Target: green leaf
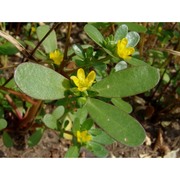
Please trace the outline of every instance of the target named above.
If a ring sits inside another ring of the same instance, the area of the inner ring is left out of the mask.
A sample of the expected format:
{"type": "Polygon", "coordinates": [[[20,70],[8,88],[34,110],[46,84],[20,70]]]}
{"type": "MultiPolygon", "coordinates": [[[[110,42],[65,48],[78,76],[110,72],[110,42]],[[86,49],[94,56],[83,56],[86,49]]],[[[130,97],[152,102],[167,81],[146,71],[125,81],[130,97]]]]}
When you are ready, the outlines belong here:
{"type": "Polygon", "coordinates": [[[94,122],[92,119],[89,119],[85,120],[81,126],[81,131],[88,130],[93,126],[94,122]]]}
{"type": "Polygon", "coordinates": [[[132,117],[123,111],[122,111],[116,107],[99,100],[90,98],[89,99],[86,105],[88,111],[90,115],[97,124],[100,127],[108,134],[113,138],[123,144],[130,146],[136,146],[140,145],[144,142],[145,136],[145,132],[142,126],[132,117]]]}
{"type": "Polygon", "coordinates": [[[92,151],[95,156],[100,157],[107,157],[107,156],[109,153],[103,146],[95,142],[91,142],[93,141],[89,142],[89,144],[88,144],[90,147],[90,151],[92,151]]]}
{"type": "Polygon", "coordinates": [[[74,51],[76,55],[83,59],[84,59],[84,53],[83,48],[79,45],[74,44],[73,46],[72,46],[74,51]]]}
{"type": "Polygon", "coordinates": [[[163,77],[163,81],[166,83],[168,83],[170,81],[170,77],[168,73],[164,73],[163,77]]]}
{"type": "Polygon", "coordinates": [[[28,142],[28,146],[31,147],[32,147],[38,144],[42,137],[44,130],[43,128],[37,128],[35,132],[29,137],[28,142]]]}
{"type": "Polygon", "coordinates": [[[133,57],[132,57],[126,62],[134,66],[137,66],[150,65],[148,64],[142,60],[137,59],[133,57]]]}
{"type": "Polygon", "coordinates": [[[4,119],[0,119],[0,131],[6,128],[7,126],[7,121],[4,119]]]}
{"type": "Polygon", "coordinates": [[[51,129],[58,129],[57,124],[57,120],[58,119],[54,118],[54,116],[50,114],[46,114],[42,120],[47,127],[51,129]]]}
{"type": "Polygon", "coordinates": [[[127,25],[129,30],[131,31],[135,31],[141,33],[145,33],[147,30],[147,28],[143,26],[138,24],[139,23],[127,22],[120,22],[122,23],[117,22],[119,23],[115,23],[119,25],[123,24],[127,25]]]}
{"type": "Polygon", "coordinates": [[[0,46],[0,55],[13,55],[17,53],[18,51],[18,50],[14,45],[9,42],[7,42],[1,45],[0,46]]]}
{"type": "Polygon", "coordinates": [[[149,66],[145,65],[147,66],[137,66],[129,68],[110,74],[110,75],[94,85],[91,89],[98,92],[98,96],[111,98],[114,97],[124,97],[131,96],[137,94],[142,93],[152,88],[158,83],[159,79],[159,72],[156,68],[149,66]]]}
{"type": "Polygon", "coordinates": [[[21,90],[26,94],[36,99],[49,100],[51,100],[60,99],[64,97],[64,91],[67,89],[64,87],[68,85],[68,80],[64,77],[51,69],[34,63],[23,63],[18,66],[15,72],[14,78],[16,83],[21,90]]]}
{"type": "Polygon", "coordinates": [[[57,107],[55,110],[54,110],[52,114],[54,118],[55,120],[56,118],[56,120],[61,118],[65,111],[65,108],[62,106],[57,107]]]}
{"type": "Polygon", "coordinates": [[[66,153],[64,157],[67,158],[77,158],[79,155],[79,148],[76,146],[71,146],[66,153]]]}
{"type": "MultiPolygon", "coordinates": [[[[37,59],[46,60],[47,60],[47,57],[45,53],[38,49],[37,49],[34,54],[37,59]]],[[[32,42],[27,40],[23,41],[29,46],[33,48],[33,49],[37,46],[32,42]]]]}
{"type": "Polygon", "coordinates": [[[122,39],[125,38],[128,32],[128,28],[124,23],[123,25],[119,26],[116,31],[115,34],[114,39],[116,43],[117,41],[122,39]]]}
{"type": "Polygon", "coordinates": [[[98,128],[94,129],[91,129],[89,132],[93,135],[94,134],[92,141],[95,142],[105,145],[109,145],[113,143],[114,141],[112,138],[103,131],[100,129],[96,129],[98,128]]]}
{"type": "Polygon", "coordinates": [[[75,118],[74,122],[73,123],[72,131],[75,136],[77,132],[78,131],[80,130],[80,119],[79,118],[75,118]]]}
{"type": "Polygon", "coordinates": [[[121,61],[117,63],[114,68],[116,72],[127,68],[127,63],[125,61],[121,61]]]}
{"type": "Polygon", "coordinates": [[[112,24],[108,22],[90,22],[88,23],[94,26],[99,29],[103,29],[108,27],[112,24]]]}
{"type": "Polygon", "coordinates": [[[102,46],[102,44],[104,40],[104,38],[100,32],[97,28],[90,24],[86,24],[84,28],[84,30],[90,38],[100,46],[102,46]]]}
{"type": "Polygon", "coordinates": [[[133,32],[129,32],[126,36],[127,40],[128,38],[128,42],[127,46],[131,47],[135,47],[138,43],[140,39],[140,38],[139,34],[137,32],[131,31],[133,32]]]}
{"type": "MultiPolygon", "coordinates": [[[[47,54],[48,53],[49,53],[57,49],[57,40],[55,31],[53,30],[46,38],[42,43],[43,46],[47,54]]],[[[49,32],[50,28],[48,25],[42,25],[44,26],[40,26],[38,27],[36,33],[37,31],[37,34],[39,41],[49,32]]]]}
{"type": "Polygon", "coordinates": [[[132,108],[132,107],[129,103],[125,101],[120,98],[112,98],[111,101],[115,106],[128,113],[131,113],[133,109],[132,108]]]}
{"type": "Polygon", "coordinates": [[[8,147],[8,148],[13,146],[13,141],[9,134],[8,133],[4,131],[3,134],[3,142],[6,147],[8,147]]]}
{"type": "Polygon", "coordinates": [[[75,114],[75,118],[79,118],[80,122],[81,125],[86,119],[88,114],[87,109],[83,106],[82,108],[78,109],[76,113],[75,114]]]}

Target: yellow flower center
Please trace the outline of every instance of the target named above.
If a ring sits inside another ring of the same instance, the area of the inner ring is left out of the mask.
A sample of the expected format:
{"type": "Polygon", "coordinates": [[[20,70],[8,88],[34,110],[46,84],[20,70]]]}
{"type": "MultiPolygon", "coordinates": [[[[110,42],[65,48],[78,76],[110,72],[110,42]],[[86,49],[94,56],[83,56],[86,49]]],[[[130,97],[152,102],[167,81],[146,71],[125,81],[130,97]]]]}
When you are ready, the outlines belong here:
{"type": "Polygon", "coordinates": [[[136,50],[132,47],[127,47],[128,41],[126,38],[122,38],[124,39],[118,41],[117,46],[117,52],[118,56],[125,60],[126,59],[130,59],[130,55],[132,55],[135,51],[136,50]]]}
{"type": "Polygon", "coordinates": [[[91,87],[95,79],[96,75],[97,74],[93,71],[90,72],[87,76],[88,77],[85,77],[85,73],[83,69],[81,67],[79,70],[78,68],[77,75],[78,76],[71,76],[70,79],[73,80],[74,84],[78,87],[78,90],[82,92],[86,90],[91,87]]]}
{"type": "Polygon", "coordinates": [[[63,59],[63,55],[59,50],[55,50],[55,51],[50,53],[49,55],[50,59],[52,59],[54,62],[54,64],[59,65],[61,64],[59,63],[61,63],[63,59]]]}
{"type": "Polygon", "coordinates": [[[91,136],[86,129],[85,131],[79,132],[81,131],[77,131],[77,141],[82,144],[83,143],[88,143],[86,142],[91,141],[92,137],[91,136]]]}

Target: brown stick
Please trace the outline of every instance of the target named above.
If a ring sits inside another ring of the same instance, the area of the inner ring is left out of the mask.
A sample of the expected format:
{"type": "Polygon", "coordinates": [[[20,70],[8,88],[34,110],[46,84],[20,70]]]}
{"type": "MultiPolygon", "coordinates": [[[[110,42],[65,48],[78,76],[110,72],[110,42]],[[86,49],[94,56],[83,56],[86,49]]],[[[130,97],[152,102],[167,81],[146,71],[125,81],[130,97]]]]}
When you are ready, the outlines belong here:
{"type": "Polygon", "coordinates": [[[34,100],[30,97],[20,92],[15,91],[11,89],[1,86],[0,85],[0,90],[2,90],[9,93],[13,94],[19,97],[23,100],[30,102],[32,104],[36,103],[35,102],[35,100],[34,100]]]}
{"type": "Polygon", "coordinates": [[[36,103],[31,106],[27,111],[26,114],[20,124],[20,127],[26,127],[26,125],[31,124],[35,118],[37,114],[40,107],[41,107],[42,101],[40,100],[36,100],[36,103]]]}
{"type": "Polygon", "coordinates": [[[21,121],[22,120],[22,116],[17,107],[10,96],[7,94],[6,93],[5,97],[10,105],[11,105],[16,114],[17,118],[21,121]]]}
{"type": "Polygon", "coordinates": [[[36,46],[30,54],[29,57],[33,56],[33,55],[38,48],[42,43],[54,29],[55,29],[61,24],[59,23],[55,25],[47,32],[47,33],[36,46]]]}
{"type": "Polygon", "coordinates": [[[68,30],[66,40],[65,48],[64,52],[63,61],[62,61],[60,66],[58,72],[63,74],[63,69],[66,64],[67,59],[67,55],[69,44],[70,36],[71,34],[72,24],[71,21],[68,25],[68,30]]]}

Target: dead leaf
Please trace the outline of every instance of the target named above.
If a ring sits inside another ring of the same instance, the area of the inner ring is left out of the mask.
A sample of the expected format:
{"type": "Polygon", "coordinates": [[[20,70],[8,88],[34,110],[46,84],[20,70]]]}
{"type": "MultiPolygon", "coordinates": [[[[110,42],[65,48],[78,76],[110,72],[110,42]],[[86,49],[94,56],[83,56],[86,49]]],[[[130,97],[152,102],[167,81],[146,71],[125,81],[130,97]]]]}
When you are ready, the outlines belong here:
{"type": "Polygon", "coordinates": [[[177,158],[177,154],[180,149],[178,148],[177,150],[171,151],[167,153],[167,154],[162,157],[166,158],[177,158]]]}
{"type": "Polygon", "coordinates": [[[142,158],[150,158],[152,157],[148,154],[139,154],[139,157],[142,158]]]}
{"type": "Polygon", "coordinates": [[[25,57],[29,57],[29,54],[23,46],[24,45],[22,45],[14,38],[9,34],[0,30],[0,36],[4,38],[15,46],[25,57]]]}
{"type": "Polygon", "coordinates": [[[162,121],[161,124],[163,127],[166,127],[170,125],[171,123],[171,121],[162,121]]]}
{"type": "Polygon", "coordinates": [[[146,136],[145,140],[145,144],[148,146],[150,146],[152,143],[151,139],[147,136],[146,136]]]}

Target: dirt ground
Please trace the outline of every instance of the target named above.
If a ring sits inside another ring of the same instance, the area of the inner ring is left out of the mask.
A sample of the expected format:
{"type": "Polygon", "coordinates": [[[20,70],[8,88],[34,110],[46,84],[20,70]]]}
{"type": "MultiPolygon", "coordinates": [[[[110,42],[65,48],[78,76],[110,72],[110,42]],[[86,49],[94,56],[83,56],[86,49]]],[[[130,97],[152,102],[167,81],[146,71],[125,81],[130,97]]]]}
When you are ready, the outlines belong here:
{"type": "MultiPolygon", "coordinates": [[[[144,128],[146,132],[146,140],[141,146],[137,147],[131,147],[125,146],[119,143],[115,143],[106,147],[109,151],[108,158],[169,158],[180,158],[180,98],[175,95],[168,94],[164,97],[168,100],[170,98],[172,103],[174,101],[173,109],[168,110],[161,113],[156,113],[160,110],[156,110],[156,105],[145,106],[141,103],[137,105],[135,102],[135,98],[138,98],[138,96],[132,98],[131,100],[134,110],[132,115],[141,123],[144,128]],[[150,110],[150,116],[147,115],[148,108],[153,109],[153,114],[150,110]]],[[[46,130],[43,137],[38,145],[32,148],[28,148],[26,144],[27,135],[14,135],[14,140],[16,143],[13,147],[7,148],[3,145],[1,133],[0,136],[0,157],[4,157],[33,158],[46,158],[50,157],[55,158],[60,158],[64,156],[70,145],[69,141],[60,138],[56,132],[50,130],[46,130]]],[[[88,38],[82,31],[82,26],[85,24],[82,23],[78,24],[73,24],[73,30],[71,36],[71,44],[76,43],[80,43],[89,42],[88,38]]],[[[89,158],[94,157],[91,153],[83,149],[81,151],[80,157],[85,157],[89,158]]],[[[61,30],[62,36],[64,35],[64,42],[65,40],[66,27],[61,26],[61,30]]],[[[61,37],[61,43],[59,44],[62,48],[64,46],[63,39],[61,37]]],[[[12,68],[10,73],[8,70],[7,73],[12,74],[12,68]]],[[[165,106],[168,106],[168,102],[165,102],[165,106]]]]}
{"type": "MultiPolygon", "coordinates": [[[[119,143],[115,143],[106,147],[109,151],[108,158],[163,158],[161,157],[168,158],[180,158],[180,127],[179,118],[171,122],[167,121],[162,121],[165,123],[156,123],[156,124],[146,121],[145,120],[142,124],[146,131],[146,139],[142,146],[136,147],[131,147],[125,146],[119,143]]],[[[70,145],[69,141],[59,138],[58,134],[51,130],[46,130],[43,137],[38,145],[32,148],[28,148],[25,142],[27,136],[14,135],[14,140],[16,143],[14,147],[8,148],[3,145],[2,139],[0,136],[0,157],[4,157],[33,158],[50,158],[48,157],[57,158],[65,157],[64,156],[70,145]]],[[[93,154],[82,149],[80,157],[93,158],[93,154]]]]}
{"type": "MultiPolygon", "coordinates": [[[[153,158],[169,157],[170,158],[180,158],[180,138],[179,134],[180,130],[180,126],[178,121],[174,121],[168,126],[162,129],[159,125],[152,126],[147,124],[144,126],[147,133],[146,139],[143,145],[136,147],[128,147],[123,145],[119,143],[115,143],[107,147],[109,151],[108,157],[115,158],[113,157],[120,158],[148,158],[152,157],[153,158]]],[[[55,132],[50,130],[46,130],[39,144],[33,148],[29,148],[25,145],[24,141],[26,137],[20,136],[15,138],[18,144],[11,148],[7,148],[3,145],[2,138],[0,138],[0,157],[13,157],[28,158],[26,157],[33,158],[49,158],[47,157],[58,158],[63,157],[65,153],[68,149],[70,142],[60,138],[55,132]]],[[[95,157],[91,153],[84,150],[82,150],[80,157],[95,157]]]]}

